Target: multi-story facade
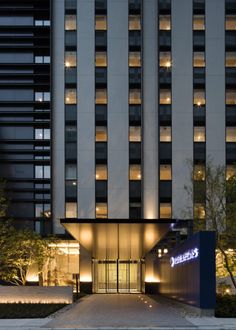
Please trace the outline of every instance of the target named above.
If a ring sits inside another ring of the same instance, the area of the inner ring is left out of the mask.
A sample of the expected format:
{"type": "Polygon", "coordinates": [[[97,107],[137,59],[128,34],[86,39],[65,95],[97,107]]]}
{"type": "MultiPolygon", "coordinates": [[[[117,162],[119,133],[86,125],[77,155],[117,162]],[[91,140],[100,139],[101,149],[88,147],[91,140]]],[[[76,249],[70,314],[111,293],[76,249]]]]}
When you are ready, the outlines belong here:
{"type": "Polygon", "coordinates": [[[147,253],[169,230],[170,223],[183,217],[183,210],[190,206],[200,218],[204,218],[205,199],[199,199],[192,203],[183,187],[190,184],[187,160],[193,161],[197,184],[204,184],[206,158],[211,157],[215,164],[227,165],[227,175],[231,174],[236,158],[236,87],[236,4],[234,0],[72,0],[17,1],[8,0],[0,3],[0,110],[1,176],[7,180],[7,186],[11,199],[10,213],[16,221],[43,233],[51,231],[55,234],[64,235],[66,229],[80,244],[80,282],[93,282],[93,291],[98,292],[112,292],[141,291],[146,278],[153,282],[155,277],[147,253]]]}

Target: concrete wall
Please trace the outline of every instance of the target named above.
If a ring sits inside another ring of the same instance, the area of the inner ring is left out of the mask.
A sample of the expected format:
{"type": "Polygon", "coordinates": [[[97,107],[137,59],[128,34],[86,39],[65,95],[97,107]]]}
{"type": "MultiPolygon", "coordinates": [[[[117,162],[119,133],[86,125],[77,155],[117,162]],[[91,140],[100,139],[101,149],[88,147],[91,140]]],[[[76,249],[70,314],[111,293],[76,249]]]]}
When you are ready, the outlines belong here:
{"type": "Polygon", "coordinates": [[[73,301],[73,296],[72,287],[62,287],[54,286],[50,287],[22,286],[0,286],[0,303],[52,303],[71,304],[73,301]]]}

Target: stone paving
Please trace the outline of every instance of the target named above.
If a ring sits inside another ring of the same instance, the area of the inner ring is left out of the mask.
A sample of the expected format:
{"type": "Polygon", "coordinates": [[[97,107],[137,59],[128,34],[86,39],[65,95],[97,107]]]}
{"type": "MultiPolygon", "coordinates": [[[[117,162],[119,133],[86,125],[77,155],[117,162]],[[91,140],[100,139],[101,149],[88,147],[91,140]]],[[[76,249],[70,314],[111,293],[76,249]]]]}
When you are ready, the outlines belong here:
{"type": "Polygon", "coordinates": [[[181,327],[188,326],[190,330],[194,326],[183,317],[175,311],[170,309],[162,304],[145,295],[131,294],[95,294],[82,299],[70,310],[60,315],[54,320],[43,326],[45,327],[54,328],[79,328],[124,327],[143,327],[147,328],[165,326],[173,327],[176,326],[181,327]]]}

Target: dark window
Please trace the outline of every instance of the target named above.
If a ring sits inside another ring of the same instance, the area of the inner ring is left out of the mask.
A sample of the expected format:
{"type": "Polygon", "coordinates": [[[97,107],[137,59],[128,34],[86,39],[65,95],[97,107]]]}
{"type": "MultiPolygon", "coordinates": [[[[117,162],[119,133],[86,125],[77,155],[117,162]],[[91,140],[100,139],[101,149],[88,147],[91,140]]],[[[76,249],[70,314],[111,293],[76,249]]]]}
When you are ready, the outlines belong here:
{"type": "Polygon", "coordinates": [[[166,143],[160,143],[160,162],[163,163],[170,163],[172,158],[172,147],[171,143],[164,142],[166,143]]]}
{"type": "Polygon", "coordinates": [[[105,142],[96,142],[95,147],[95,153],[96,163],[106,163],[107,161],[107,143],[105,142]]]}
{"type": "Polygon", "coordinates": [[[96,181],[95,189],[96,199],[97,202],[102,202],[107,200],[107,181],[102,181],[102,180],[100,181],[96,181]]]}
{"type": "Polygon", "coordinates": [[[129,145],[129,155],[130,163],[136,164],[140,164],[141,162],[141,143],[135,142],[130,142],[129,145]]]}
{"type": "Polygon", "coordinates": [[[96,125],[102,125],[106,124],[107,120],[107,105],[96,105],[95,108],[95,115],[96,125]]]}
{"type": "Polygon", "coordinates": [[[130,181],[129,184],[129,195],[131,196],[129,196],[131,201],[139,201],[141,198],[141,181],[130,181]]]}

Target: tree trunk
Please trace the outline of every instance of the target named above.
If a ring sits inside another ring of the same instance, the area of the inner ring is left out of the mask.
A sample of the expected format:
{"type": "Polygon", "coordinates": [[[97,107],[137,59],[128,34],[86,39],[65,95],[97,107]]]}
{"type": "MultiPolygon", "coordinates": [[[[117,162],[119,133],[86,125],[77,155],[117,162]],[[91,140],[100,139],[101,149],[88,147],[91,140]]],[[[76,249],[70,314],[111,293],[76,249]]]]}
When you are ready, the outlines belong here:
{"type": "Polygon", "coordinates": [[[225,251],[220,246],[219,249],[223,255],[224,256],[226,268],[229,274],[234,287],[236,290],[236,282],[233,274],[231,270],[230,269],[228,258],[228,257],[225,251]]]}

